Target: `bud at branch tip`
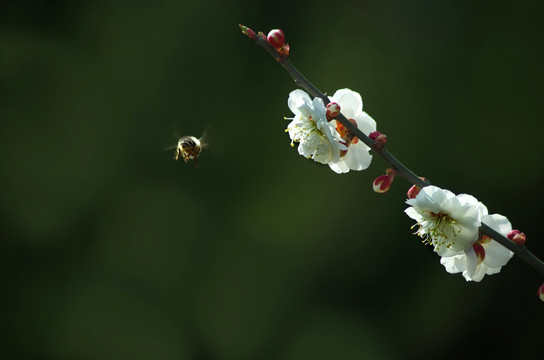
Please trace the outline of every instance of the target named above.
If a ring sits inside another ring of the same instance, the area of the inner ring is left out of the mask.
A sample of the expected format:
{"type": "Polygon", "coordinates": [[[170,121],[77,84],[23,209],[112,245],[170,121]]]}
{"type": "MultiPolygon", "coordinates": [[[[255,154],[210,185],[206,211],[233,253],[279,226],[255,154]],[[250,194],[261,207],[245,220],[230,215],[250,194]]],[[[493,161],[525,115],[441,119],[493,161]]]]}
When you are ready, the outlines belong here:
{"type": "Polygon", "coordinates": [[[257,34],[251,29],[250,28],[243,25],[239,24],[239,28],[240,27],[243,34],[247,36],[252,40],[257,40],[257,34]]]}
{"type": "Polygon", "coordinates": [[[266,37],[268,44],[274,48],[282,58],[289,58],[289,49],[290,51],[289,45],[285,43],[285,36],[284,32],[280,29],[272,29],[266,37]]]}

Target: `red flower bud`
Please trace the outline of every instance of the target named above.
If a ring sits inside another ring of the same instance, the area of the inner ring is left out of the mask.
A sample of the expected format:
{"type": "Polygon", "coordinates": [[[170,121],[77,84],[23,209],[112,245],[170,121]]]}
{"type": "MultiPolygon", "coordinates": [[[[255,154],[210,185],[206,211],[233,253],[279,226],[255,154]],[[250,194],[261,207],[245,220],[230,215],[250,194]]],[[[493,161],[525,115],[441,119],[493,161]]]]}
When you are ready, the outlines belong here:
{"type": "Polygon", "coordinates": [[[340,105],[334,102],[330,102],[326,107],[326,117],[328,121],[330,121],[336,118],[340,113],[341,109],[340,105]]]}
{"type": "MultiPolygon", "coordinates": [[[[416,197],[419,193],[421,189],[421,188],[415,185],[414,185],[408,190],[407,195],[408,199],[412,199],[416,197]]],[[[420,179],[426,181],[428,180],[424,177],[420,177],[420,179]]]]}
{"type": "Polygon", "coordinates": [[[388,191],[389,190],[395,176],[397,172],[394,169],[390,168],[386,170],[386,175],[382,175],[376,178],[373,182],[373,190],[378,193],[384,193],[388,191]]]}
{"type": "Polygon", "coordinates": [[[544,282],[538,289],[537,293],[540,299],[544,302],[544,282]]]}
{"type": "MultiPolygon", "coordinates": [[[[272,29],[268,34],[267,39],[269,44],[273,47],[277,49],[278,49],[282,48],[285,44],[285,36],[282,30],[278,29],[272,29]]],[[[288,49],[287,47],[287,51],[288,53],[288,49]]]]}
{"type": "Polygon", "coordinates": [[[523,233],[518,230],[512,230],[507,234],[507,238],[514,242],[519,246],[523,246],[524,245],[526,241],[526,237],[524,233],[523,233]]]}
{"type": "Polygon", "coordinates": [[[369,134],[369,138],[374,141],[376,141],[377,137],[381,135],[383,135],[378,131],[374,131],[369,134]]]}
{"type": "Polygon", "coordinates": [[[374,145],[375,149],[382,149],[385,144],[386,144],[387,140],[387,136],[377,131],[376,131],[369,134],[370,139],[372,139],[375,143],[374,145]]]}
{"type": "Polygon", "coordinates": [[[414,199],[419,193],[421,189],[421,188],[417,187],[419,186],[414,185],[408,190],[407,195],[407,197],[410,199],[414,199]]]}
{"type": "Polygon", "coordinates": [[[391,178],[386,175],[382,175],[378,177],[373,181],[373,190],[378,193],[383,193],[387,192],[390,188],[391,184],[391,178]]]}

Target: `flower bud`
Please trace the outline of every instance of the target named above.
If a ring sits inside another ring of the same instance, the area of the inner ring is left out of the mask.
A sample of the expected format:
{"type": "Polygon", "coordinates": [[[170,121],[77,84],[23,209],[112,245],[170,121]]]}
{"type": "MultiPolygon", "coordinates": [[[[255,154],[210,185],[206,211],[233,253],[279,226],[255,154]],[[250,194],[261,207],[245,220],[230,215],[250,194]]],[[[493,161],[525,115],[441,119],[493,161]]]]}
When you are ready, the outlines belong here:
{"type": "Polygon", "coordinates": [[[408,190],[407,195],[407,197],[410,199],[414,199],[419,193],[421,189],[421,188],[417,187],[419,186],[414,185],[408,190]]]}
{"type": "Polygon", "coordinates": [[[369,134],[369,138],[373,140],[375,142],[374,147],[376,149],[382,149],[385,144],[386,144],[387,140],[387,136],[377,131],[376,131],[369,134]]]}
{"type": "Polygon", "coordinates": [[[383,135],[378,131],[374,131],[369,134],[369,138],[374,141],[376,141],[377,137],[381,135],[383,135]]]}
{"type": "MultiPolygon", "coordinates": [[[[419,193],[421,189],[421,188],[415,185],[414,185],[408,190],[407,195],[408,199],[412,199],[416,197],[419,193]]],[[[426,181],[428,180],[424,177],[420,177],[420,179],[426,181]]]]}
{"type": "Polygon", "coordinates": [[[387,192],[390,188],[391,184],[391,178],[386,175],[382,175],[378,177],[373,181],[373,190],[378,193],[383,193],[387,192]]]}
{"type": "Polygon", "coordinates": [[[524,233],[523,233],[518,230],[512,230],[507,234],[507,238],[514,242],[519,246],[523,246],[524,245],[526,241],[526,237],[524,233]]]}
{"type": "Polygon", "coordinates": [[[241,29],[243,34],[247,36],[252,40],[256,40],[257,38],[257,34],[251,29],[250,28],[243,25],[239,24],[239,26],[241,29]]]}
{"type": "Polygon", "coordinates": [[[473,248],[475,252],[477,260],[477,263],[478,265],[482,263],[485,257],[485,250],[483,246],[483,245],[478,242],[477,242],[473,244],[473,248]]]}
{"type": "Polygon", "coordinates": [[[340,105],[334,102],[330,102],[326,107],[326,117],[328,121],[330,121],[336,118],[340,113],[341,109],[340,105]]]}
{"type": "MultiPolygon", "coordinates": [[[[275,48],[278,49],[282,48],[285,44],[285,36],[282,30],[280,29],[273,29],[268,33],[267,40],[270,45],[275,48]]],[[[287,51],[288,53],[288,48],[287,51]]]]}
{"type": "Polygon", "coordinates": [[[280,48],[278,49],[278,53],[279,53],[281,57],[287,59],[289,56],[289,44],[285,44],[280,48]]]}
{"type": "Polygon", "coordinates": [[[538,289],[537,293],[540,299],[544,302],[544,282],[538,289]]]}
{"type": "Polygon", "coordinates": [[[382,175],[376,178],[373,182],[373,190],[378,193],[383,193],[387,192],[390,188],[392,182],[396,174],[396,170],[389,168],[390,169],[386,169],[386,175],[382,175]]]}

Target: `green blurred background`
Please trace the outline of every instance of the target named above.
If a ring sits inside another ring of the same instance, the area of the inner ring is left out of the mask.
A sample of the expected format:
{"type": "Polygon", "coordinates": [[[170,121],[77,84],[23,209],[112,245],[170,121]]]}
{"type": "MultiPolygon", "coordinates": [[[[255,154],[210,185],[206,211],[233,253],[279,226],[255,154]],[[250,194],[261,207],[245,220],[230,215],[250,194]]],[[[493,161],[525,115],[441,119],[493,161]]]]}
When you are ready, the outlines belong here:
{"type": "Polygon", "coordinates": [[[407,183],[399,178],[387,195],[373,193],[370,182],[388,166],[376,156],[370,170],[341,175],[299,156],[285,133],[288,93],[296,87],[288,75],[270,56],[240,33],[239,22],[262,32],[281,27],[286,32],[294,64],[324,92],[346,87],[361,92],[366,109],[378,122],[378,129],[389,136],[389,149],[417,173],[452,191],[471,193],[527,234],[531,251],[544,258],[542,221],[544,136],[544,30],[542,1],[315,1],[311,2],[135,1],[3,1],[0,6],[0,258],[2,289],[2,355],[8,359],[281,359],[383,359],[534,358],[541,349],[544,306],[535,293],[543,278],[516,257],[497,275],[485,277],[482,283],[466,283],[462,276],[447,274],[430,248],[423,246],[410,228],[413,222],[403,212],[407,183]],[[200,167],[172,160],[175,132],[200,136],[207,127],[212,146],[200,157],[200,167]]]}

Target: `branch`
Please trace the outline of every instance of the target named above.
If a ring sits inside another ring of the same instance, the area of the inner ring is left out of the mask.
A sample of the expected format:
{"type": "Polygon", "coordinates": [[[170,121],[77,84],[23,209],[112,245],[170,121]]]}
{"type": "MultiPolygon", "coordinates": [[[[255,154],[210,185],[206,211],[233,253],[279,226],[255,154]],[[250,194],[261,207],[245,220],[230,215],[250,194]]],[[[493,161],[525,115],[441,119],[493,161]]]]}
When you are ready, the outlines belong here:
{"type": "MultiPolygon", "coordinates": [[[[287,54],[278,52],[277,49],[270,45],[265,35],[261,32],[257,34],[250,29],[242,25],[239,25],[245,35],[246,35],[258,45],[262,47],[289,73],[296,84],[307,91],[311,95],[322,99],[326,106],[330,102],[329,98],[307,79],[295,67],[288,58],[288,46],[287,49],[287,54]]],[[[371,148],[396,170],[398,175],[406,179],[408,182],[421,188],[430,185],[430,182],[423,180],[391,154],[385,146],[379,146],[344,116],[341,114],[335,119],[339,121],[361,141],[371,148]]],[[[544,262],[537,257],[532,253],[523,245],[520,246],[482,222],[479,231],[493,239],[514,253],[530,265],[541,274],[544,275],[544,262]]]]}

